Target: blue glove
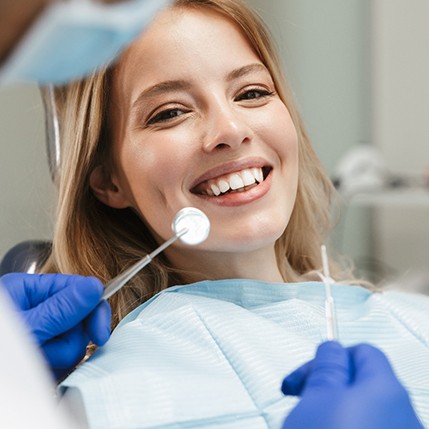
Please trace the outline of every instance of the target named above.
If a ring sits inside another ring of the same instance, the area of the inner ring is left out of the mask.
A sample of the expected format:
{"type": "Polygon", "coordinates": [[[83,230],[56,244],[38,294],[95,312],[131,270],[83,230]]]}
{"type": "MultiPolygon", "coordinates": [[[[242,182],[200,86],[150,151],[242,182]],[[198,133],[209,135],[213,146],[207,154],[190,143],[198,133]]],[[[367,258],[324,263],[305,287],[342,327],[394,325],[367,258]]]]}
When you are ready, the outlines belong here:
{"type": "Polygon", "coordinates": [[[396,377],[385,355],[376,348],[364,344],[346,349],[336,342],[327,342],[319,346],[315,359],[294,371],[283,381],[282,390],[285,395],[301,396],[301,400],[284,421],[283,429],[311,429],[315,428],[334,429],[424,429],[414,411],[407,393],[396,377]]]}
{"type": "Polygon", "coordinates": [[[55,375],[59,379],[69,372],[85,356],[87,344],[91,341],[100,346],[104,344],[110,336],[110,326],[111,312],[109,304],[105,301],[100,302],[103,291],[103,284],[96,278],[73,275],[51,274],[27,274],[15,273],[6,275],[0,278],[0,283],[10,296],[20,312],[22,317],[39,344],[44,355],[55,375]]]}

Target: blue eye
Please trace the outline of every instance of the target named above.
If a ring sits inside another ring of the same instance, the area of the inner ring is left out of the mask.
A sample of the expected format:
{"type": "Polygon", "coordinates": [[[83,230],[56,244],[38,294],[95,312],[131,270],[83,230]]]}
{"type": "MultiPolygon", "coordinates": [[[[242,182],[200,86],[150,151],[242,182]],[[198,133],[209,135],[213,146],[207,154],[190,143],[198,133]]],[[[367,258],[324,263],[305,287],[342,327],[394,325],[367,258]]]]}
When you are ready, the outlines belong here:
{"type": "Polygon", "coordinates": [[[161,122],[166,122],[170,120],[174,119],[184,114],[185,113],[183,110],[176,108],[172,109],[170,109],[162,111],[157,114],[148,121],[148,124],[151,125],[161,122]]]}

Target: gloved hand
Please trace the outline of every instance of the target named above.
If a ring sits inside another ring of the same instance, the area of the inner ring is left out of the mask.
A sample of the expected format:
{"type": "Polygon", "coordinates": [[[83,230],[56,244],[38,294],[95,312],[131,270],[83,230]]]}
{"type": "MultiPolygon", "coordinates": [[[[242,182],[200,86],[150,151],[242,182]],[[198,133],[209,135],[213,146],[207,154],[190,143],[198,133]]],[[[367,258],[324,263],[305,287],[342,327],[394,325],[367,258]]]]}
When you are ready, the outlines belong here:
{"type": "Polygon", "coordinates": [[[284,421],[283,429],[311,429],[315,428],[332,429],[424,429],[414,411],[407,393],[396,377],[385,355],[376,348],[364,344],[349,348],[344,348],[336,342],[326,342],[319,346],[315,359],[300,367],[283,380],[282,390],[285,395],[301,396],[301,400],[284,421]]]}
{"type": "Polygon", "coordinates": [[[96,278],[73,275],[53,274],[29,274],[13,273],[0,277],[0,284],[8,293],[17,307],[22,317],[39,344],[46,359],[57,379],[61,378],[83,358],[86,352],[86,347],[90,341],[102,346],[110,336],[110,328],[111,310],[107,301],[100,302],[103,291],[103,284],[96,278]]]}

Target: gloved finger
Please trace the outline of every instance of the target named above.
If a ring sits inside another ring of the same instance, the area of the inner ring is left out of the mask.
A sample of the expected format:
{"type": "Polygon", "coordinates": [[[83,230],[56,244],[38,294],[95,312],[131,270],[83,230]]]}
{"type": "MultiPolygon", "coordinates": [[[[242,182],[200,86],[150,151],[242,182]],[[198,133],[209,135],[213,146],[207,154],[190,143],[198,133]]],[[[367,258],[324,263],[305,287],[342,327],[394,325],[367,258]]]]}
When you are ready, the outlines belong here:
{"type": "MultiPolygon", "coordinates": [[[[1,277],[1,287],[8,292],[9,295],[19,310],[26,310],[32,308],[47,297],[49,293],[44,286],[47,286],[41,284],[42,275],[37,274],[15,273],[10,273],[1,277]]],[[[53,279],[54,275],[46,275],[51,279],[53,279]]]]}
{"type": "Polygon", "coordinates": [[[83,329],[83,325],[82,324],[75,327],[66,333],[45,343],[42,347],[43,354],[51,367],[55,369],[68,369],[77,365],[84,357],[86,353],[86,348],[89,343],[90,339],[83,329]]]}
{"type": "Polygon", "coordinates": [[[415,412],[409,395],[406,389],[400,382],[396,376],[392,367],[386,355],[380,350],[368,344],[362,344],[357,346],[350,348],[350,353],[354,361],[355,371],[355,378],[354,385],[363,392],[366,386],[371,386],[371,396],[377,399],[377,411],[381,411],[382,415],[379,420],[385,419],[387,409],[390,422],[394,422],[396,428],[409,428],[422,429],[424,428],[415,412]]]}
{"type": "Polygon", "coordinates": [[[286,395],[297,396],[301,395],[303,389],[305,385],[308,375],[311,373],[313,365],[313,360],[306,363],[295,370],[283,379],[281,390],[286,395]]]}
{"type": "Polygon", "coordinates": [[[97,278],[81,277],[67,287],[64,288],[42,302],[36,307],[26,311],[23,315],[24,317],[41,344],[46,341],[63,333],[69,330],[81,322],[98,304],[101,298],[104,289],[102,284],[97,278]]]}
{"type": "Polygon", "coordinates": [[[24,280],[25,274],[17,273],[9,273],[0,277],[0,286],[9,296],[16,307],[20,310],[24,310],[29,308],[28,299],[26,296],[24,288],[24,280]]]}
{"type": "Polygon", "coordinates": [[[385,383],[388,379],[396,383],[396,377],[392,368],[385,354],[379,349],[368,344],[360,344],[349,349],[354,364],[355,378],[356,382],[365,381],[369,379],[373,379],[382,378],[385,383]]]}
{"type": "Polygon", "coordinates": [[[90,277],[86,277],[78,275],[62,274],[40,274],[39,276],[37,288],[32,285],[32,279],[27,277],[25,282],[27,291],[31,301],[30,304],[32,308],[43,302],[50,297],[63,290],[78,282],[83,282],[90,281],[90,277]]]}
{"type": "Polygon", "coordinates": [[[20,310],[27,310],[36,306],[54,294],[80,279],[84,279],[85,277],[75,275],[55,274],[37,274],[15,273],[10,273],[1,277],[1,284],[7,291],[20,310]]]}
{"type": "Polygon", "coordinates": [[[58,292],[76,282],[81,280],[90,279],[87,277],[77,275],[57,274],[38,274],[16,273],[10,273],[0,277],[0,285],[6,290],[20,310],[27,310],[36,306],[58,292]]]}
{"type": "Polygon", "coordinates": [[[110,327],[111,319],[111,307],[107,301],[104,300],[98,304],[98,306],[90,314],[84,323],[87,334],[92,342],[100,347],[106,343],[110,336],[111,331],[110,327]]]}
{"type": "Polygon", "coordinates": [[[310,390],[315,392],[322,390],[326,392],[326,388],[334,388],[346,386],[350,381],[350,375],[352,370],[351,359],[348,350],[342,347],[338,342],[331,341],[323,343],[319,346],[313,361],[312,370],[308,376],[305,383],[304,390],[306,392],[310,390]]]}
{"type": "MultiPolygon", "coordinates": [[[[318,373],[322,377],[329,376],[329,373],[338,369],[340,375],[344,374],[344,369],[340,366],[346,361],[349,371],[349,359],[344,360],[345,351],[338,343],[332,342],[326,342],[319,346],[315,359],[311,360],[294,371],[283,380],[282,387],[282,392],[286,395],[301,395],[303,390],[307,383],[310,376],[312,377],[313,383],[317,381],[318,373]]],[[[339,378],[334,376],[331,381],[334,382],[339,378]]],[[[341,376],[339,380],[341,383],[341,376]]]]}

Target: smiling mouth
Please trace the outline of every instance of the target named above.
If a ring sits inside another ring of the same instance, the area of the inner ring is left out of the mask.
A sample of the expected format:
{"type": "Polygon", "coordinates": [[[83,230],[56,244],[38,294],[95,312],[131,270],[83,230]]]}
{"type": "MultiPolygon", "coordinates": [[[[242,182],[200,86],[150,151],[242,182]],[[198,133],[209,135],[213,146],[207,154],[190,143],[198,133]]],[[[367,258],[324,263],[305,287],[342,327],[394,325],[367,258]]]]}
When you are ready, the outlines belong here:
{"type": "Polygon", "coordinates": [[[253,168],[248,168],[202,182],[190,191],[195,194],[211,196],[216,197],[236,192],[243,192],[253,188],[264,181],[272,169],[271,167],[251,167],[253,168]]]}

